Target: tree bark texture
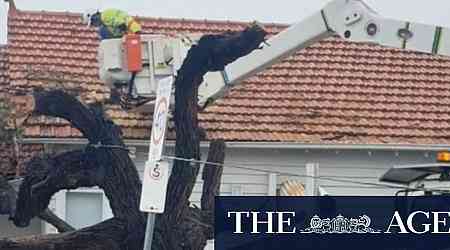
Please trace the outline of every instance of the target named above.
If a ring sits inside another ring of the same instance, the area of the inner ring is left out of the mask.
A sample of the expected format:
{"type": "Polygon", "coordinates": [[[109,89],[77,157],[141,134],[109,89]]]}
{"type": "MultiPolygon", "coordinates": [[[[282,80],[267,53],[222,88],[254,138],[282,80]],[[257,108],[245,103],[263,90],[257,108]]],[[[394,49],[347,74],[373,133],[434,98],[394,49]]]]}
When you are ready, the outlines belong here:
{"type": "MultiPolygon", "coordinates": [[[[17,193],[15,189],[4,177],[0,176],[0,215],[8,215],[13,218],[16,208],[17,193]]],[[[66,232],[75,230],[75,229],[48,209],[46,209],[40,213],[39,218],[49,223],[55,227],[59,232],[66,232]]]]}
{"type": "MultiPolygon", "coordinates": [[[[66,119],[88,139],[89,145],[82,150],[76,150],[60,154],[34,158],[26,164],[26,175],[20,187],[12,218],[16,226],[24,227],[29,225],[31,219],[39,215],[46,210],[52,196],[60,190],[65,190],[97,186],[103,189],[109,200],[114,218],[88,228],[56,235],[38,236],[27,238],[0,240],[0,249],[38,249],[42,250],[77,249],[99,249],[142,250],[146,219],[146,215],[138,210],[142,185],[136,168],[129,156],[124,144],[120,128],[104,116],[100,106],[84,106],[75,98],[59,90],[34,93],[34,109],[36,114],[62,118],[66,119]]],[[[174,118],[176,133],[175,156],[187,159],[200,159],[200,142],[198,122],[197,92],[204,75],[209,71],[223,70],[226,65],[258,48],[267,34],[264,30],[255,25],[240,32],[230,32],[219,35],[205,35],[190,50],[175,80],[175,109],[174,118]]],[[[199,164],[175,160],[169,181],[165,213],[157,217],[153,245],[152,249],[165,250],[191,249],[196,250],[204,249],[207,240],[213,237],[212,213],[214,196],[218,193],[220,185],[221,168],[206,166],[203,177],[209,187],[204,187],[202,202],[202,208],[193,207],[188,203],[199,171],[199,164]]],[[[208,160],[212,162],[223,163],[225,146],[223,141],[211,143],[208,160]]]]}

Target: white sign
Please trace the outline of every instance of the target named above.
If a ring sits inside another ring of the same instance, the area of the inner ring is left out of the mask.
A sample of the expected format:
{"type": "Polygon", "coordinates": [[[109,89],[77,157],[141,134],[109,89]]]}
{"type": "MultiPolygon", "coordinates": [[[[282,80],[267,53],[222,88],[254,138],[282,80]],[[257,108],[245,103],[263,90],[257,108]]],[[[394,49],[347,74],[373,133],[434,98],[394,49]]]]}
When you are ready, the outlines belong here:
{"type": "Polygon", "coordinates": [[[161,158],[169,114],[170,99],[172,91],[173,77],[167,77],[159,81],[152,126],[151,139],[149,151],[149,157],[145,167],[141,197],[140,208],[141,211],[155,213],[163,213],[164,209],[166,192],[169,176],[169,166],[167,162],[160,162],[161,158]]]}
{"type": "Polygon", "coordinates": [[[155,162],[151,162],[147,161],[144,172],[144,180],[142,192],[141,197],[140,210],[145,212],[156,213],[163,213],[164,211],[166,195],[168,181],[169,179],[169,163],[164,161],[155,162]]]}

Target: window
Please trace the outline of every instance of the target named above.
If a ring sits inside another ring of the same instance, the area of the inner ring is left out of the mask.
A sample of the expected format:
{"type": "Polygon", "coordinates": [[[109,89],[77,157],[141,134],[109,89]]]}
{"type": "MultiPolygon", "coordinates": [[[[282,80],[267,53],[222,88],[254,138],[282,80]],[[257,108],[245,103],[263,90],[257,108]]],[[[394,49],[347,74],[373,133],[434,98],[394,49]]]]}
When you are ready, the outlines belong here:
{"type": "MultiPolygon", "coordinates": [[[[109,205],[109,201],[101,189],[95,188],[85,188],[81,189],[66,191],[61,191],[56,194],[53,201],[51,202],[50,207],[59,217],[64,219],[72,226],[78,229],[93,225],[113,217],[113,215],[109,205]]],[[[45,229],[46,233],[57,233],[56,229],[46,224],[45,229]]]]}
{"type": "Polygon", "coordinates": [[[69,224],[78,229],[90,226],[102,221],[103,219],[103,200],[102,202],[103,195],[100,193],[88,193],[70,192],[66,192],[66,220],[69,224]]]}

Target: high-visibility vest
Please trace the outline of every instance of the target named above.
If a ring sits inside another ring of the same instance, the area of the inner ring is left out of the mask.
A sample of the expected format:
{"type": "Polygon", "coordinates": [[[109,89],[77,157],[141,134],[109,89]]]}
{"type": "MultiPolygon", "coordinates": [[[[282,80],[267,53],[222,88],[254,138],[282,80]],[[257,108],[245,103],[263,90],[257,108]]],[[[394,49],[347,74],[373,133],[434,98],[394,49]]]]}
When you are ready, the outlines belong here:
{"type": "Polygon", "coordinates": [[[134,18],[130,16],[125,12],[121,10],[113,9],[108,9],[101,12],[101,20],[104,25],[109,28],[113,35],[118,36],[122,36],[123,34],[119,28],[120,26],[125,24],[127,28],[127,32],[130,33],[136,33],[141,31],[141,26],[134,18]]]}

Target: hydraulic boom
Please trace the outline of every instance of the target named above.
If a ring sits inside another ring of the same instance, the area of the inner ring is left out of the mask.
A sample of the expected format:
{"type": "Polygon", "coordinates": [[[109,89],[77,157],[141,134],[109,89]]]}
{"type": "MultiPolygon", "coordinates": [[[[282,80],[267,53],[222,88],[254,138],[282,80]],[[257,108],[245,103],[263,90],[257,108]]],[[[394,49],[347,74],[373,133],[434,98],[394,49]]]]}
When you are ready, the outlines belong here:
{"type": "MultiPolygon", "coordinates": [[[[450,56],[450,29],[442,27],[386,18],[379,15],[361,0],[334,0],[313,15],[270,38],[266,44],[262,44],[262,49],[253,52],[228,65],[223,72],[212,72],[207,74],[199,89],[199,105],[205,107],[224,95],[228,89],[287,57],[316,42],[332,36],[338,36],[348,41],[373,43],[385,46],[446,56],[450,56]]],[[[146,97],[151,96],[156,92],[159,79],[176,74],[191,44],[185,40],[194,41],[196,38],[190,37],[189,39],[159,36],[152,36],[142,35],[142,41],[143,51],[142,55],[143,67],[142,71],[137,73],[135,78],[134,95],[146,97]]],[[[120,54],[121,39],[113,39],[102,42],[99,52],[101,78],[107,82],[115,84],[124,82],[124,79],[129,79],[130,75],[120,58],[125,57],[120,54]]]]}
{"type": "Polygon", "coordinates": [[[225,94],[227,89],[237,84],[298,51],[316,42],[332,36],[338,36],[346,40],[357,42],[365,42],[403,49],[441,55],[450,56],[450,29],[441,27],[385,18],[379,15],[361,0],[334,0],[321,10],[302,21],[291,26],[268,40],[261,50],[257,50],[227,66],[224,72],[224,82],[219,91],[202,90],[210,95],[204,98],[212,98],[209,103],[225,94]]]}

